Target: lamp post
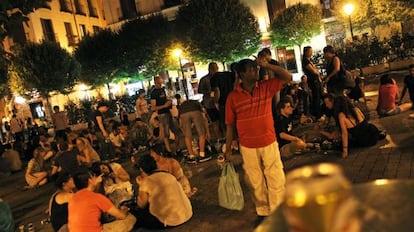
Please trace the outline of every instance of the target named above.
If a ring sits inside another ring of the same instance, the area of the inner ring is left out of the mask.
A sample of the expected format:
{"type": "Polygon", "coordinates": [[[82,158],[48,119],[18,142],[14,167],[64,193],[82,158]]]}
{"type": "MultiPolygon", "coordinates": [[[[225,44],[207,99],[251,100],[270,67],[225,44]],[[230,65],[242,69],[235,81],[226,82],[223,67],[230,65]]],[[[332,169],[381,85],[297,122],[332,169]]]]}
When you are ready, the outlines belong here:
{"type": "Polygon", "coordinates": [[[184,75],[184,72],[182,64],[181,56],[183,52],[181,49],[177,48],[178,49],[174,49],[173,54],[174,57],[178,58],[180,69],[182,75],[183,85],[184,91],[187,99],[189,99],[188,92],[187,81],[184,75]]]}
{"type": "Polygon", "coordinates": [[[353,30],[351,18],[351,14],[353,13],[354,9],[354,5],[350,3],[349,3],[345,5],[344,5],[343,9],[344,9],[345,14],[348,15],[349,22],[350,28],[351,37],[351,41],[353,41],[353,30]]]}

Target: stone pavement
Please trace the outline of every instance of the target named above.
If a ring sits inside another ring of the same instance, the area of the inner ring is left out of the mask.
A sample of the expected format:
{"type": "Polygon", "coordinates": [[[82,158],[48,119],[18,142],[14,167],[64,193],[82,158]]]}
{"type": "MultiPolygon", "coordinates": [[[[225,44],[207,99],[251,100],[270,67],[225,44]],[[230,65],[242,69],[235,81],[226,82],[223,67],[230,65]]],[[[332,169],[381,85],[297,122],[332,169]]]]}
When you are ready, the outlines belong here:
{"type": "MultiPolygon", "coordinates": [[[[342,166],[347,177],[354,183],[360,183],[382,178],[403,179],[414,177],[414,119],[410,119],[408,115],[414,111],[411,111],[387,118],[378,118],[373,110],[376,106],[376,94],[370,94],[368,105],[371,110],[371,121],[380,128],[388,131],[388,137],[373,147],[352,150],[346,160],[334,155],[310,154],[295,157],[284,162],[286,172],[301,166],[322,162],[333,162],[342,166]]],[[[241,211],[232,211],[224,209],[218,206],[217,191],[220,169],[214,160],[199,164],[185,166],[186,173],[191,176],[190,181],[200,191],[191,199],[193,207],[194,215],[189,222],[179,227],[167,230],[173,232],[198,231],[202,232],[217,231],[253,231],[256,218],[254,207],[249,189],[243,180],[244,174],[241,165],[241,155],[235,155],[235,163],[236,169],[240,174],[242,186],[245,196],[245,208],[241,211]]],[[[23,171],[4,178],[0,179],[0,197],[9,203],[13,211],[16,225],[33,223],[38,231],[52,231],[50,225],[41,225],[40,221],[46,217],[45,211],[47,207],[49,198],[56,188],[50,183],[41,188],[22,192],[19,188],[25,184],[23,171]]],[[[126,169],[131,173],[131,177],[135,178],[136,172],[129,163],[125,163],[126,169]]],[[[370,84],[367,89],[372,90],[377,89],[377,84],[370,84]]]]}

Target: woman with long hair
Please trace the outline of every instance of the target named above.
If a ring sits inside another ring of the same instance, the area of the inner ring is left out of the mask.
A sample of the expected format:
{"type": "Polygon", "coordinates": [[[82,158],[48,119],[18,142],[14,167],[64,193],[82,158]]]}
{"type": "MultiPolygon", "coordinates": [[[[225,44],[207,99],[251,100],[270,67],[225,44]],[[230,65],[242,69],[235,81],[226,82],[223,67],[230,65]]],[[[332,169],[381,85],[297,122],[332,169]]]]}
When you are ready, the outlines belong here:
{"type": "Polygon", "coordinates": [[[77,139],[76,137],[76,145],[80,153],[80,154],[78,157],[79,161],[89,167],[94,163],[100,161],[100,156],[92,146],[87,138],[82,137],[78,137],[77,139]]]}
{"type": "Polygon", "coordinates": [[[401,113],[407,111],[412,108],[412,102],[404,103],[400,105],[395,104],[399,97],[398,91],[399,93],[398,86],[394,80],[387,74],[380,77],[380,82],[377,110],[378,114],[382,116],[389,116],[401,113]]]}
{"type": "Polygon", "coordinates": [[[68,221],[68,203],[72,196],[74,192],[75,186],[72,176],[70,174],[61,172],[55,182],[55,184],[58,189],[56,193],[54,193],[50,199],[49,206],[49,214],[51,223],[54,231],[68,231],[67,225],[68,221]]]}
{"type": "Polygon", "coordinates": [[[33,157],[29,162],[26,170],[25,177],[28,186],[24,187],[27,189],[35,188],[43,185],[47,183],[47,178],[48,174],[44,167],[44,161],[42,147],[41,149],[40,147],[35,149],[33,153],[33,157]]]}
{"type": "Polygon", "coordinates": [[[312,47],[308,46],[307,46],[303,48],[302,67],[303,71],[307,78],[307,82],[309,87],[311,90],[311,114],[317,118],[319,118],[322,116],[321,111],[321,101],[322,87],[320,74],[317,68],[313,63],[311,60],[312,54],[313,56],[313,51],[312,47]]]}
{"type": "Polygon", "coordinates": [[[344,80],[342,80],[339,74],[340,74],[341,70],[341,62],[340,58],[336,55],[334,48],[332,46],[328,45],[323,50],[324,55],[327,60],[326,73],[328,74],[323,79],[327,86],[328,93],[330,93],[336,96],[338,96],[343,95],[344,85],[344,80]]]}
{"type": "Polygon", "coordinates": [[[348,156],[348,147],[351,142],[352,147],[353,146],[365,147],[375,145],[380,137],[380,131],[372,124],[368,123],[360,109],[359,109],[353,105],[350,99],[344,96],[337,96],[334,101],[334,113],[337,124],[340,127],[342,143],[342,157],[344,158],[348,156]]]}

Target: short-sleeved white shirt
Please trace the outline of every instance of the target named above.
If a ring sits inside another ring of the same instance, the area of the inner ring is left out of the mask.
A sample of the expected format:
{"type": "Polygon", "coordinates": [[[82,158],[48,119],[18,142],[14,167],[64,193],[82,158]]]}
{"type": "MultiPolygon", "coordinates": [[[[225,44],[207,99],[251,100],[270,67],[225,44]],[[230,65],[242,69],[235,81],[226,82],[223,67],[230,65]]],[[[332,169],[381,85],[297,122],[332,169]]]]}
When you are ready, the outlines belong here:
{"type": "Polygon", "coordinates": [[[151,214],[155,216],[159,221],[168,226],[176,226],[184,223],[190,219],[193,213],[191,204],[188,198],[184,192],[180,184],[174,176],[166,172],[156,172],[145,178],[142,182],[139,188],[140,192],[148,193],[149,209],[151,214]]]}

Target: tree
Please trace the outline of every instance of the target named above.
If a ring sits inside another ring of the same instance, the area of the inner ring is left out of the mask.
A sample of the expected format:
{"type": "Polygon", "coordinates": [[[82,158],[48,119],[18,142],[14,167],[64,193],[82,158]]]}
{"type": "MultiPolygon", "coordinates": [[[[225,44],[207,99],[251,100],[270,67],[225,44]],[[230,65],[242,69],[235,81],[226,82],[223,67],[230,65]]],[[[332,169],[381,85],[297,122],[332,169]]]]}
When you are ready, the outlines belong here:
{"type": "Polygon", "coordinates": [[[316,35],[320,33],[321,29],[321,18],[322,20],[321,10],[317,7],[313,5],[309,4],[303,4],[299,3],[285,9],[278,13],[271,26],[272,31],[272,35],[271,40],[273,45],[277,47],[284,47],[299,46],[305,42],[306,42],[316,35]]]}
{"type": "Polygon", "coordinates": [[[27,14],[28,14],[36,9],[44,6],[47,4],[47,0],[33,0],[29,1],[17,0],[1,0],[0,3],[0,97],[7,97],[11,95],[10,89],[8,85],[8,75],[7,73],[10,54],[6,54],[4,50],[3,43],[4,39],[8,36],[13,36],[10,32],[16,25],[28,21],[27,14]]]}
{"type": "Polygon", "coordinates": [[[117,73],[121,71],[124,64],[124,53],[121,46],[118,34],[108,29],[101,31],[94,35],[88,35],[83,38],[78,45],[78,47],[74,53],[75,58],[79,61],[82,67],[80,81],[95,87],[106,84],[109,92],[109,96],[111,96],[109,84],[115,77],[117,73]]]}
{"type": "Polygon", "coordinates": [[[80,65],[66,50],[62,48],[56,43],[47,41],[43,41],[41,44],[33,43],[27,43],[12,59],[12,69],[11,73],[15,73],[17,78],[16,83],[21,84],[24,90],[29,91],[35,89],[48,100],[52,91],[61,92],[65,92],[66,88],[71,88],[74,84],[80,73],[80,65]]]}
{"type": "Polygon", "coordinates": [[[181,7],[177,15],[176,21],[179,33],[188,46],[192,56],[201,61],[209,61],[216,60],[224,63],[248,56],[256,52],[261,42],[258,27],[258,23],[248,7],[240,2],[240,0],[190,0],[188,4],[181,7]]]}
{"type": "MultiPolygon", "coordinates": [[[[358,29],[369,28],[374,33],[377,26],[382,25],[387,25],[391,22],[403,22],[409,19],[414,17],[414,11],[413,9],[414,5],[413,1],[407,0],[369,0],[367,1],[355,1],[351,4],[354,4],[354,11],[351,16],[351,19],[354,27],[358,29]]],[[[344,14],[343,7],[346,1],[336,0],[336,14],[340,20],[347,24],[348,21],[348,16],[344,14]]]]}
{"type": "Polygon", "coordinates": [[[161,71],[165,70],[168,66],[168,58],[166,54],[166,50],[170,45],[173,38],[173,28],[170,22],[163,15],[154,15],[147,18],[139,18],[124,24],[119,33],[122,48],[125,52],[125,65],[124,70],[131,76],[139,76],[143,78],[149,77],[155,75],[161,71]]]}

